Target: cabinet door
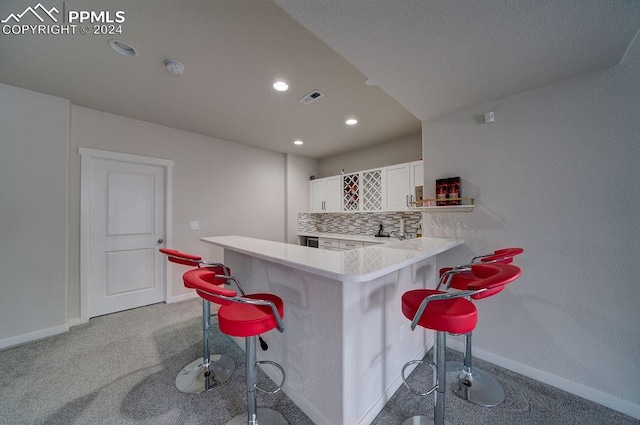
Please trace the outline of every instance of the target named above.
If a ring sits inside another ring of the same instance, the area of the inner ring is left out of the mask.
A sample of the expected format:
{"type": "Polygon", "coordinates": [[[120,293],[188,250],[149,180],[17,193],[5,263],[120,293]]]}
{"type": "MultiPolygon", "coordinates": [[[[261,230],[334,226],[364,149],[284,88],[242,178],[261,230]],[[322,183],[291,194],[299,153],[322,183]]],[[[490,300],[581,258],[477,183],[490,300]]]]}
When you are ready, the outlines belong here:
{"type": "Polygon", "coordinates": [[[360,201],[360,173],[354,173],[350,174],[346,174],[342,175],[343,184],[342,199],[342,211],[356,212],[361,210],[360,201]]]}
{"type": "Polygon", "coordinates": [[[419,161],[414,161],[410,163],[410,170],[411,192],[411,201],[417,201],[415,188],[419,186],[423,186],[423,198],[425,197],[425,193],[428,188],[424,188],[424,172],[423,161],[421,160],[419,161]]]}
{"type": "Polygon", "coordinates": [[[341,240],[340,239],[339,244],[341,250],[348,250],[360,248],[364,247],[364,243],[360,241],[345,240],[341,240]]]}
{"type": "Polygon", "coordinates": [[[362,211],[378,211],[382,210],[382,169],[362,171],[362,211]]]}
{"type": "Polygon", "coordinates": [[[411,194],[410,185],[410,163],[405,163],[383,168],[383,174],[382,178],[383,186],[383,210],[400,211],[409,209],[409,195],[411,194]]]}
{"type": "Polygon", "coordinates": [[[325,212],[341,212],[341,197],[340,176],[335,176],[333,177],[326,178],[325,191],[325,212]]]}
{"type": "Polygon", "coordinates": [[[318,179],[310,181],[310,212],[324,212],[325,202],[325,187],[326,183],[325,179],[318,179]]]}

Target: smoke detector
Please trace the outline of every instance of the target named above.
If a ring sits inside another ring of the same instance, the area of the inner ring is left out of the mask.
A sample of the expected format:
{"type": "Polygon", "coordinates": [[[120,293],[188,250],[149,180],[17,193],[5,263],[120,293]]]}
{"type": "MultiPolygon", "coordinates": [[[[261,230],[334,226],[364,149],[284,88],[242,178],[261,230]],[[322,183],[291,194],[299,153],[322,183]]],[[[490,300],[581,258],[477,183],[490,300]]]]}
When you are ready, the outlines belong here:
{"type": "Polygon", "coordinates": [[[306,95],[300,99],[299,100],[302,104],[308,105],[319,98],[324,96],[325,95],[317,90],[314,90],[306,95]]]}
{"type": "Polygon", "coordinates": [[[179,62],[175,60],[171,59],[168,59],[164,61],[166,68],[169,73],[177,75],[182,75],[184,71],[184,65],[179,62]]]}

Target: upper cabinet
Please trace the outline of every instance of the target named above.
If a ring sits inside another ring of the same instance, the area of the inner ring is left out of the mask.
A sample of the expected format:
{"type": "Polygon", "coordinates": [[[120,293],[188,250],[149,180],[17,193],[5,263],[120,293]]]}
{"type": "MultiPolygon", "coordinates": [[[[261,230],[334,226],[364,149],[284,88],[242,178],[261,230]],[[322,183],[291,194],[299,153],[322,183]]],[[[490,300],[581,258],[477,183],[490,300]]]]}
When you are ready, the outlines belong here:
{"type": "Polygon", "coordinates": [[[383,210],[401,211],[409,209],[409,198],[411,185],[410,180],[410,163],[405,163],[382,168],[382,174],[383,188],[382,192],[383,198],[383,210]]]}
{"type": "Polygon", "coordinates": [[[363,212],[386,211],[402,211],[411,209],[411,202],[415,201],[415,186],[423,186],[423,162],[418,160],[413,162],[346,174],[310,181],[311,212],[363,212]]]}
{"type": "Polygon", "coordinates": [[[411,209],[412,205],[411,202],[416,201],[416,187],[423,186],[424,178],[423,160],[407,163],[399,164],[382,168],[383,196],[383,209],[393,211],[402,211],[411,209]]]}
{"type": "Polygon", "coordinates": [[[382,196],[382,173],[381,169],[370,170],[347,174],[342,175],[343,188],[342,193],[342,212],[358,212],[381,211],[383,203],[382,196]]]}
{"type": "Polygon", "coordinates": [[[334,176],[330,177],[310,181],[310,212],[341,212],[341,199],[340,195],[341,191],[340,182],[340,176],[334,176]]]}

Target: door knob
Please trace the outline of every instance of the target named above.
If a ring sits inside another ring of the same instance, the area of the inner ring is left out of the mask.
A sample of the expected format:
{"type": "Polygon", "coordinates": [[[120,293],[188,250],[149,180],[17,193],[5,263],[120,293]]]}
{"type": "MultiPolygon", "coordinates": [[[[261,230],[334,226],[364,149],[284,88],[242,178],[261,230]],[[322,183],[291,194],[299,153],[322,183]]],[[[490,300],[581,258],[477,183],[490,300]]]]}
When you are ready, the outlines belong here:
{"type": "Polygon", "coordinates": [[[165,241],[162,239],[158,239],[157,243],[160,244],[161,244],[165,241]]]}

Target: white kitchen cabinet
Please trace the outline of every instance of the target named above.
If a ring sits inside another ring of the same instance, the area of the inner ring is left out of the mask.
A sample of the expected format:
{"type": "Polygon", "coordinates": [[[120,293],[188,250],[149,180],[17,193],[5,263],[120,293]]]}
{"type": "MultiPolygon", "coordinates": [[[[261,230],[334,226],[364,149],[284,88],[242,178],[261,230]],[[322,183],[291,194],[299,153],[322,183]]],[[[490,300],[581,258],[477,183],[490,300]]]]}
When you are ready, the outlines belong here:
{"type": "Polygon", "coordinates": [[[341,250],[340,245],[340,240],[336,239],[328,238],[319,238],[319,248],[322,249],[338,251],[341,250]]]}
{"type": "Polygon", "coordinates": [[[382,169],[373,169],[352,173],[342,175],[342,182],[343,186],[342,195],[342,210],[346,212],[359,212],[382,211],[382,169]]]}
{"type": "Polygon", "coordinates": [[[410,163],[404,163],[382,168],[382,188],[383,210],[398,211],[409,210],[409,197],[412,193],[410,177],[411,171],[410,163]]]}
{"type": "Polygon", "coordinates": [[[310,212],[341,212],[341,183],[340,185],[341,176],[333,176],[331,177],[323,178],[310,181],[310,212]]]}
{"type": "Polygon", "coordinates": [[[383,167],[382,171],[382,190],[383,210],[394,211],[402,211],[411,209],[411,202],[415,201],[415,190],[416,186],[424,186],[424,175],[423,160],[383,167]]]}
{"type": "Polygon", "coordinates": [[[423,186],[423,199],[424,197],[424,193],[427,189],[424,186],[424,173],[423,160],[416,161],[410,162],[410,175],[411,197],[410,202],[417,201],[416,196],[415,188],[419,186],[423,186]]]}
{"type": "Polygon", "coordinates": [[[341,250],[349,250],[353,249],[362,248],[364,247],[364,242],[360,241],[344,240],[339,240],[339,246],[341,250]]]}

